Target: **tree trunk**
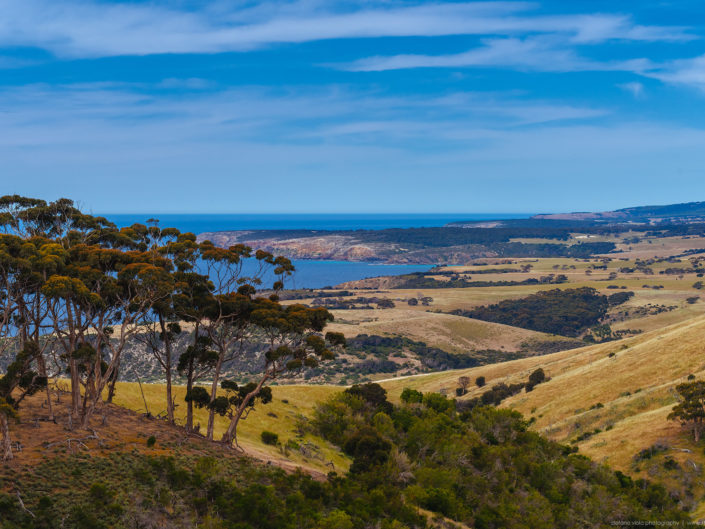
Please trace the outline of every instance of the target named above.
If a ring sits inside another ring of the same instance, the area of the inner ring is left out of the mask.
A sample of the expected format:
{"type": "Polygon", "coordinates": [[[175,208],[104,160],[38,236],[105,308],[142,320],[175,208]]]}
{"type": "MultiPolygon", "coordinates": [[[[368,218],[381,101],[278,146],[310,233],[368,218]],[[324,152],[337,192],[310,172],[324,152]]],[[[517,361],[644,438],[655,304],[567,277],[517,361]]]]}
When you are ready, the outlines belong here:
{"type": "Polygon", "coordinates": [[[220,441],[229,446],[231,446],[234,442],[237,447],[237,426],[244,412],[247,408],[252,399],[258,395],[266,381],[270,378],[270,374],[265,374],[259,382],[256,388],[245,397],[232,418],[228,428],[220,441]]]}
{"type": "Polygon", "coordinates": [[[46,378],[47,382],[46,387],[46,392],[48,411],[48,418],[50,421],[54,421],[53,407],[52,402],[48,377],[45,359],[41,352],[37,359],[39,375],[46,378]]]}
{"type": "MultiPolygon", "coordinates": [[[[217,395],[217,391],[220,373],[225,355],[225,348],[221,347],[219,353],[218,361],[217,361],[214,372],[213,377],[210,402],[213,403],[215,400],[217,395]]],[[[207,440],[213,440],[214,425],[215,417],[215,410],[211,408],[209,411],[207,433],[207,440]]]]}
{"type": "Polygon", "coordinates": [[[11,446],[11,442],[9,430],[8,418],[4,413],[0,412],[0,430],[2,433],[2,444],[3,460],[6,461],[13,459],[13,455],[11,446]]]}
{"type": "Polygon", "coordinates": [[[108,394],[106,403],[112,404],[113,398],[115,394],[115,387],[119,376],[120,362],[119,359],[115,367],[115,370],[109,384],[108,394]]]}
{"type": "MultiPolygon", "coordinates": [[[[195,366],[193,356],[189,360],[187,376],[187,391],[186,396],[190,395],[193,388],[195,366]]],[[[187,407],[186,428],[188,432],[193,432],[193,402],[189,400],[187,403],[187,407]]],[[[193,345],[196,347],[199,335],[199,321],[195,322],[193,345]]]]}
{"type": "Polygon", "coordinates": [[[74,417],[78,417],[81,404],[80,385],[79,373],[77,363],[75,359],[71,358],[69,361],[71,384],[71,412],[74,417]]]}
{"type": "Polygon", "coordinates": [[[168,332],[162,315],[160,313],[159,318],[160,326],[165,346],[165,357],[164,361],[166,383],[167,415],[168,423],[175,424],[174,409],[174,405],[172,395],[172,357],[171,336],[168,332]]]}
{"type": "MultiPolygon", "coordinates": [[[[189,432],[193,431],[193,403],[190,399],[187,402],[186,429],[189,432]]],[[[189,365],[187,380],[186,395],[189,396],[193,388],[193,361],[191,358],[189,365]]]]}

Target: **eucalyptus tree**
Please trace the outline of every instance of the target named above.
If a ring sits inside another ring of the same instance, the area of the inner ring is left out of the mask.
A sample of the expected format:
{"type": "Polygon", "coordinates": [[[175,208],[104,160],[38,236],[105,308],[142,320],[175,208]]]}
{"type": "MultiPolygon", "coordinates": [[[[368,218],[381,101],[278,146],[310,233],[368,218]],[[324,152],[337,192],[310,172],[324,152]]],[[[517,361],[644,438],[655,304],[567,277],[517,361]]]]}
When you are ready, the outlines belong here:
{"type": "MultiPolygon", "coordinates": [[[[324,338],[321,334],[327,324],[333,320],[333,315],[324,308],[311,308],[298,304],[285,306],[278,302],[275,295],[270,298],[260,298],[253,300],[253,309],[250,316],[251,323],[259,329],[264,336],[267,344],[264,356],[265,364],[256,381],[242,389],[229,401],[233,408],[228,410],[230,422],[221,442],[228,445],[237,444],[237,427],[244,414],[253,406],[254,399],[261,398],[266,382],[274,379],[282,373],[300,369],[316,367],[320,361],[333,359],[335,350],[345,346],[345,338],[341,333],[327,332],[324,338]]],[[[217,409],[217,402],[210,405],[217,409]]],[[[234,386],[228,382],[230,388],[234,386]]]]}
{"type": "Polygon", "coordinates": [[[186,422],[185,427],[189,432],[194,431],[194,405],[202,407],[210,403],[210,394],[203,388],[195,386],[196,382],[209,374],[215,366],[219,357],[218,353],[211,348],[212,342],[207,335],[194,333],[194,340],[179,357],[177,368],[178,372],[186,377],[186,422]]]}
{"type": "Polygon", "coordinates": [[[253,253],[253,249],[240,243],[227,248],[218,248],[209,241],[203,241],[200,246],[200,260],[205,275],[209,278],[212,296],[209,303],[204,306],[202,325],[218,355],[211,377],[209,414],[206,437],[212,441],[216,414],[213,404],[217,398],[218,388],[224,365],[243,354],[244,347],[254,328],[249,320],[252,309],[252,298],[257,286],[261,285],[267,272],[273,273],[279,279],[272,284],[275,291],[283,288],[283,278],[291,274],[294,268],[290,261],[283,257],[275,257],[270,253],[258,250],[253,253]],[[251,263],[247,275],[243,274],[245,262],[251,263]]]}
{"type": "Polygon", "coordinates": [[[173,285],[168,269],[168,261],[163,259],[155,263],[150,252],[124,251],[92,247],[81,249],[85,251],[79,262],[85,263],[89,268],[88,284],[92,292],[99,296],[89,305],[90,325],[97,351],[105,351],[105,354],[98,354],[95,361],[93,386],[86,386],[86,393],[90,402],[82,415],[81,425],[85,427],[95,407],[100,400],[103,390],[117,372],[121,357],[129,341],[140,329],[140,323],[146,314],[155,306],[171,295],[173,285]]]}
{"type": "MultiPolygon", "coordinates": [[[[104,218],[85,215],[69,199],[61,199],[48,203],[42,200],[13,195],[0,197],[0,228],[4,233],[5,249],[19,246],[19,251],[5,253],[5,257],[10,256],[14,261],[4,259],[4,264],[11,263],[9,276],[6,269],[2,272],[5,282],[10,277],[13,293],[9,298],[3,300],[5,304],[13,303],[13,315],[10,323],[15,333],[15,347],[21,349],[28,340],[35,344],[36,355],[34,359],[42,376],[48,376],[45,358],[46,350],[54,346],[57,310],[56,297],[47,294],[53,289],[47,288],[48,280],[66,276],[65,271],[69,248],[77,243],[98,242],[100,238],[116,231],[115,227],[104,218]]],[[[78,302],[83,294],[79,285],[64,281],[63,290],[68,294],[71,290],[73,302],[78,302]]],[[[72,409],[76,411],[80,397],[79,388],[72,385],[72,409]]],[[[85,330],[84,320],[77,313],[73,323],[79,333],[85,330]]],[[[50,419],[54,417],[48,385],[47,398],[50,419]]],[[[69,361],[73,381],[76,374],[76,362],[69,361]]],[[[69,355],[75,348],[75,342],[70,349],[65,349],[69,355]]],[[[54,282],[53,291],[58,287],[58,282],[54,282]]],[[[81,308],[75,303],[74,309],[81,308]]]]}
{"type": "MultiPolygon", "coordinates": [[[[160,228],[156,219],[148,219],[149,226],[133,225],[132,230],[141,235],[144,247],[152,254],[152,264],[162,263],[169,273],[168,284],[164,285],[164,295],[155,299],[149,311],[145,312],[140,332],[136,335],[137,339],[145,344],[163,370],[165,379],[167,420],[171,423],[175,423],[175,405],[172,393],[174,341],[183,331],[179,316],[179,307],[176,296],[179,282],[184,280],[183,276],[193,270],[196,250],[195,236],[190,233],[181,234],[176,228],[160,228]]],[[[193,382],[192,378],[196,371],[185,369],[190,373],[189,380],[193,382]]]]}

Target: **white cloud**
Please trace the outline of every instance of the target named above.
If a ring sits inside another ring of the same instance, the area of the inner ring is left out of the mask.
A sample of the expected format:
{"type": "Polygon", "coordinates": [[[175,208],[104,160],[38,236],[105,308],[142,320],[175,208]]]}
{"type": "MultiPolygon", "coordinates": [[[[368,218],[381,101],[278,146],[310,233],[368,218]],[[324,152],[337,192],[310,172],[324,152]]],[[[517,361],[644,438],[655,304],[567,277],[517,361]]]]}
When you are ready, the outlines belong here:
{"type": "Polygon", "coordinates": [[[531,33],[566,34],[577,43],[591,43],[614,39],[645,41],[680,41],[692,38],[683,27],[636,26],[627,16],[602,14],[547,16],[532,13],[533,4],[522,2],[481,2],[410,5],[399,2],[374,2],[350,5],[316,1],[262,2],[254,5],[237,2],[194,3],[189,9],[178,9],[170,2],[130,3],[111,3],[86,0],[4,0],[0,20],[0,46],[32,46],[46,49],[61,57],[92,57],[170,53],[209,53],[247,50],[279,43],[295,43],[327,39],[457,35],[514,36],[531,33]]]}
{"type": "Polygon", "coordinates": [[[512,68],[525,71],[548,72],[597,71],[627,71],[640,73],[653,67],[651,62],[644,58],[621,61],[596,61],[580,57],[565,40],[549,36],[541,37],[489,39],[484,40],[481,46],[462,53],[437,55],[402,55],[364,58],[340,67],[352,71],[378,71],[417,68],[453,68],[464,67],[512,68]]]}
{"type": "Polygon", "coordinates": [[[659,80],[666,83],[689,86],[705,92],[705,54],[694,58],[671,61],[664,64],[648,73],[648,76],[659,80]]]}
{"type": "Polygon", "coordinates": [[[426,140],[431,136],[437,141],[457,139],[466,129],[523,127],[544,123],[592,119],[607,115],[604,109],[529,100],[510,94],[459,92],[436,97],[418,96],[384,96],[374,92],[337,87],[285,89],[250,88],[214,90],[199,79],[167,79],[156,84],[156,88],[169,87],[167,92],[154,91],[152,85],[103,83],[59,86],[32,85],[0,90],[0,149],[56,149],[56,154],[100,150],[110,144],[141,153],[146,145],[152,145],[158,153],[162,145],[192,148],[208,143],[226,144],[255,141],[269,144],[345,142],[354,135],[356,143],[379,144],[376,134],[385,133],[384,144],[396,147],[411,139],[426,140]],[[171,91],[174,86],[189,91],[185,96],[181,90],[171,91]]]}

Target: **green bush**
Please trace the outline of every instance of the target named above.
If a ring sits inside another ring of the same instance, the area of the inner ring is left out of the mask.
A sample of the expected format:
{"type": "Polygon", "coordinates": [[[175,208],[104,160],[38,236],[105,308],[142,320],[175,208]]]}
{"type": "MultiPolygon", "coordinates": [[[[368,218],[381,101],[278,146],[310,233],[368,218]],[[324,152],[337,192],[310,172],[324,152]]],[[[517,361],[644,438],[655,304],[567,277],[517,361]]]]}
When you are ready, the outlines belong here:
{"type": "Polygon", "coordinates": [[[416,390],[408,388],[404,388],[402,392],[400,397],[403,402],[410,403],[421,403],[423,399],[423,394],[416,390]]]}
{"type": "Polygon", "coordinates": [[[262,431],[260,436],[263,443],[267,445],[272,445],[276,446],[279,441],[278,434],[270,431],[262,431]]]}

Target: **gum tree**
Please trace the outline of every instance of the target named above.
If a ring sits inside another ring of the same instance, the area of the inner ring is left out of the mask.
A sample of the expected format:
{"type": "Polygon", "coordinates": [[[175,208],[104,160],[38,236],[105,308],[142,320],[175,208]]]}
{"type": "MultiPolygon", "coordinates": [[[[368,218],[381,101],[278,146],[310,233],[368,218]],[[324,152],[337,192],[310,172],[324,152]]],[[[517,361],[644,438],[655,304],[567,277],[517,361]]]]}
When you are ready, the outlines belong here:
{"type": "Polygon", "coordinates": [[[226,445],[237,444],[237,427],[245,412],[251,408],[254,399],[261,395],[266,383],[283,373],[307,367],[315,367],[322,361],[334,359],[334,350],[345,345],[343,334],[330,332],[324,338],[321,334],[327,323],[333,320],[333,315],[324,308],[310,308],[299,304],[284,306],[279,303],[275,295],[271,298],[258,298],[251,315],[252,322],[264,335],[267,345],[264,368],[254,383],[247,387],[247,393],[241,391],[233,405],[229,425],[221,440],[226,445]]]}

